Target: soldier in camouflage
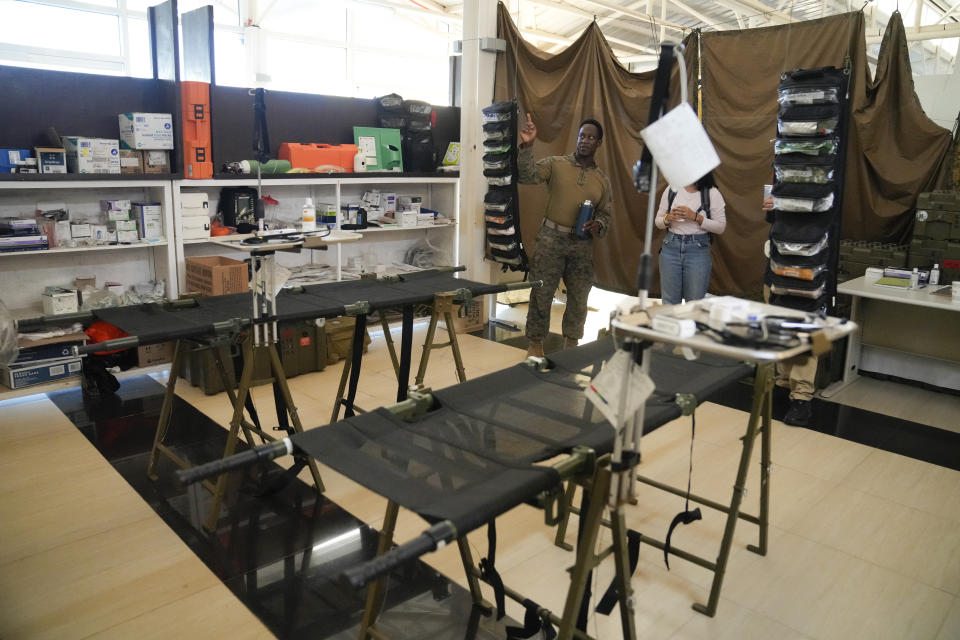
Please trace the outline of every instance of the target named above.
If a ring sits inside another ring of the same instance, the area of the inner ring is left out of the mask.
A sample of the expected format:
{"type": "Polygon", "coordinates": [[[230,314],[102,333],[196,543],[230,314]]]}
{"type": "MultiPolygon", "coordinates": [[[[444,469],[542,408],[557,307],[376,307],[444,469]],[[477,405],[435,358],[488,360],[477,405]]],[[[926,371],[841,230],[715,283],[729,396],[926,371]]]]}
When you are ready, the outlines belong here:
{"type": "Polygon", "coordinates": [[[566,284],[567,301],[562,323],[564,348],[574,347],[582,336],[587,312],[587,298],[594,281],[593,264],[593,238],[605,236],[609,228],[612,205],[612,190],[608,176],[595,164],[594,156],[603,139],[603,128],[597,120],[587,119],[580,124],[575,153],[563,156],[550,156],[535,163],[532,148],[538,132],[529,113],[519,134],[521,141],[518,157],[520,183],[548,185],[548,198],[531,263],[530,279],[543,281],[543,286],[532,290],[526,324],[526,335],[529,341],[528,356],[543,357],[543,341],[549,330],[551,304],[561,276],[566,284]],[[593,218],[582,225],[586,238],[577,238],[574,227],[582,203],[589,200],[594,208],[593,218]]]}

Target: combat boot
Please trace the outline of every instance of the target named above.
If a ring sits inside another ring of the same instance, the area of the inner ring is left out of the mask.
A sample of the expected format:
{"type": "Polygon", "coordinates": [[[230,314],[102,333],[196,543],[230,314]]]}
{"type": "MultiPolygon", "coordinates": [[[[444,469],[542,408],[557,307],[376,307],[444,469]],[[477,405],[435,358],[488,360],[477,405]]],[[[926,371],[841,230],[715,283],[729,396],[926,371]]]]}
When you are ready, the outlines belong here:
{"type": "Polygon", "coordinates": [[[573,348],[578,346],[578,339],[564,336],[563,341],[563,349],[565,350],[573,348]]]}
{"type": "Polygon", "coordinates": [[[527,357],[535,357],[542,358],[544,357],[543,342],[542,340],[529,340],[527,353],[527,357]]]}

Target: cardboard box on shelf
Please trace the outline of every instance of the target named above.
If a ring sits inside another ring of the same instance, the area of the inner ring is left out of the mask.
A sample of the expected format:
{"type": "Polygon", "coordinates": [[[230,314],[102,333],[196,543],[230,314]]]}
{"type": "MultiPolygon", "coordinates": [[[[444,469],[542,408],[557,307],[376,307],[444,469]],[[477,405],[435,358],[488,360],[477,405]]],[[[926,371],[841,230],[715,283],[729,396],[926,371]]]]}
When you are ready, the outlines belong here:
{"type": "Polygon", "coordinates": [[[163,232],[162,211],[160,203],[133,203],[132,208],[132,215],[137,222],[140,230],[140,237],[150,241],[157,241],[163,239],[163,232]]]}
{"type": "Polygon", "coordinates": [[[120,157],[121,174],[144,174],[143,159],[140,151],[128,149],[120,149],[119,155],[120,157]]]}
{"type": "Polygon", "coordinates": [[[172,362],[175,341],[168,341],[166,342],[137,347],[138,367],[145,367],[172,362]]]}
{"type": "Polygon", "coordinates": [[[210,237],[210,230],[211,226],[209,217],[204,216],[186,216],[181,219],[182,239],[201,239],[210,237]]]}
{"type": "Polygon", "coordinates": [[[31,157],[31,153],[29,149],[13,149],[5,148],[0,150],[0,173],[14,173],[20,163],[31,157]]]}
{"type": "Polygon", "coordinates": [[[79,375],[81,370],[81,358],[75,358],[29,363],[21,365],[11,365],[0,369],[0,382],[12,389],[16,389],[79,375]]]}
{"type": "Polygon", "coordinates": [[[51,248],[59,246],[64,246],[72,240],[72,234],[71,225],[68,220],[57,221],[50,219],[42,219],[39,223],[43,234],[47,237],[51,248]]]}
{"type": "Polygon", "coordinates": [[[43,309],[45,315],[55,315],[69,313],[74,313],[78,311],[78,299],[76,289],[61,287],[49,287],[44,292],[42,296],[43,309]]]}
{"type": "Polygon", "coordinates": [[[66,154],[64,148],[46,147],[36,147],[34,150],[38,163],[39,173],[44,174],[67,174],[66,154]]]}
{"type": "Polygon", "coordinates": [[[70,223],[71,238],[76,239],[81,239],[90,238],[92,232],[91,225],[87,223],[70,223]]]}
{"type": "Polygon", "coordinates": [[[144,150],[140,152],[142,158],[141,162],[144,174],[165,174],[170,173],[170,169],[169,152],[160,150],[144,150]]]}
{"type": "MultiPolygon", "coordinates": [[[[461,316],[459,306],[453,311],[454,329],[457,334],[470,333],[475,331],[482,330],[485,324],[485,320],[482,316],[482,312],[483,306],[481,300],[471,300],[465,307],[464,311],[465,315],[461,316]]],[[[445,325],[445,322],[441,321],[445,325]]]]}
{"type": "Polygon", "coordinates": [[[119,140],[110,139],[88,138],[76,136],[67,136],[62,138],[66,154],[67,166],[70,173],[87,173],[120,174],[119,140]]]}
{"type": "Polygon", "coordinates": [[[117,242],[121,244],[139,244],[140,240],[139,232],[135,230],[131,231],[125,231],[117,230],[117,242]]]}
{"type": "Polygon", "coordinates": [[[119,114],[118,119],[120,138],[123,148],[137,150],[143,149],[154,150],[174,149],[172,115],[165,113],[143,113],[129,112],[119,114]]]}
{"type": "Polygon", "coordinates": [[[246,293],[249,289],[248,265],[244,262],[218,256],[189,258],[185,259],[186,273],[186,291],[198,293],[202,295],[221,295],[237,293],[246,293]]]}
{"type": "Polygon", "coordinates": [[[203,211],[202,215],[208,215],[209,213],[209,198],[207,193],[201,192],[195,193],[180,193],[180,204],[182,215],[201,215],[197,213],[198,210],[203,211]]]}
{"type": "Polygon", "coordinates": [[[398,211],[395,215],[401,227],[413,227],[417,226],[418,220],[418,213],[414,211],[398,211]]]}
{"type": "Polygon", "coordinates": [[[126,221],[130,219],[130,213],[132,206],[131,200],[101,200],[100,205],[101,211],[106,215],[107,221],[126,221]]]}
{"type": "Polygon", "coordinates": [[[53,360],[76,357],[73,353],[73,347],[85,344],[87,340],[87,335],[81,332],[37,340],[30,340],[23,338],[18,339],[18,355],[13,364],[18,365],[30,362],[39,362],[47,360],[53,360]]]}

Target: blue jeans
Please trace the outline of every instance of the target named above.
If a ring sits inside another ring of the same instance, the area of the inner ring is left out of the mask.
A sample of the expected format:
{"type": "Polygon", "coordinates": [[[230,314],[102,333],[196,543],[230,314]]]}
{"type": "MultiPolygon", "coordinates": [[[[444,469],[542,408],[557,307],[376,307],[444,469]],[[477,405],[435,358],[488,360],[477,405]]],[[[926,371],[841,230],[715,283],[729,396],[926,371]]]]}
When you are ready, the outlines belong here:
{"type": "Polygon", "coordinates": [[[680,304],[682,300],[691,301],[703,298],[707,292],[711,271],[711,243],[709,234],[678,235],[668,231],[662,245],[659,257],[659,261],[662,303],[667,304],[680,304]]]}

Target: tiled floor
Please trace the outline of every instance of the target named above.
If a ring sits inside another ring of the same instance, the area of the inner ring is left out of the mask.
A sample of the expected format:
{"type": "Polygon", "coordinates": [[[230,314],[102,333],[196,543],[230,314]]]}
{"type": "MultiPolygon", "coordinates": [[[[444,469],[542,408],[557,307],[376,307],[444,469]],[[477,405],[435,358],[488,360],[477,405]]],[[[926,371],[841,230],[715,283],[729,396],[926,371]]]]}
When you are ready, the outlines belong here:
{"type": "MultiPolygon", "coordinates": [[[[709,619],[689,607],[706,599],[712,574],[675,558],[667,572],[661,552],[644,545],[634,579],[638,637],[671,639],[730,638],[958,638],[960,627],[960,471],[833,435],[870,430],[868,411],[816,412],[825,422],[803,430],[774,421],[770,552],[764,559],[744,549],[757,538],[755,526],[739,523],[717,616],[709,619]]],[[[252,587],[241,557],[232,576],[214,575],[192,552],[202,541],[183,541],[148,507],[147,489],[131,487],[89,442],[117,460],[139,465],[128,446],[128,429],[150,429],[149,421],[135,418],[156,411],[155,394],[146,380],[140,400],[130,391],[130,416],[104,427],[104,419],[73,425],[52,401],[40,396],[0,404],[0,607],[0,637],[264,637],[270,634],[256,616],[275,624],[294,614],[287,599],[267,590],[252,614],[221,580],[236,592],[252,587]]],[[[521,506],[499,519],[498,567],[505,582],[557,612],[562,607],[571,555],[555,546],[538,510],[521,506]]],[[[693,491],[720,501],[729,501],[746,414],[734,406],[706,403],[697,410],[693,491]]],[[[871,392],[873,380],[862,380],[833,400],[926,425],[956,431],[956,398],[885,383],[871,392]]],[[[684,417],[644,437],[642,473],[678,486],[686,483],[690,437],[690,419],[684,417]]],[[[340,367],[291,380],[292,393],[307,427],[328,423],[340,367]]],[[[451,606],[428,595],[385,622],[403,638],[445,637],[451,606]]],[[[381,336],[375,335],[364,364],[357,404],[373,407],[392,401],[397,389],[381,336]]],[[[325,467],[326,499],[375,527],[383,517],[384,500],[325,467]]],[[[681,498],[643,487],[639,506],[629,511],[629,526],[662,539],[671,518],[684,507],[681,498]]],[[[465,335],[461,343],[470,378],[515,363],[523,357],[523,350],[465,335]]],[[[724,519],[707,509],[703,520],[676,530],[673,544],[708,557],[715,555],[724,519]]],[[[223,396],[205,396],[193,387],[178,385],[182,400],[221,425],[229,421],[230,409],[223,396]]],[[[454,381],[451,356],[444,350],[433,355],[426,384],[438,388],[454,381]]],[[[458,553],[449,547],[423,560],[463,585],[458,553]]],[[[592,616],[587,629],[599,638],[619,638],[617,612],[612,617],[592,616]]],[[[418,517],[402,511],[397,536],[402,542],[426,528],[418,517]]],[[[279,515],[266,517],[261,545],[285,539],[279,515]]],[[[751,467],[744,509],[756,512],[759,458],[751,467]]],[[[254,573],[261,586],[285,575],[287,565],[281,563],[254,573]]],[[[269,387],[258,387],[253,395],[263,415],[273,403],[269,387]]],[[[476,558],[486,554],[485,531],[470,535],[476,558]]],[[[179,512],[186,521],[202,512],[202,503],[182,503],[179,512]]],[[[594,583],[606,587],[612,574],[607,562],[594,583]]],[[[518,307],[502,315],[522,322],[525,309],[518,307]]],[[[510,605],[509,615],[522,620],[522,609],[510,605]]],[[[300,509],[301,518],[326,509],[300,509]]],[[[280,554],[294,564],[305,557],[280,554]]],[[[591,322],[606,324],[602,312],[591,322]]]]}

